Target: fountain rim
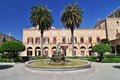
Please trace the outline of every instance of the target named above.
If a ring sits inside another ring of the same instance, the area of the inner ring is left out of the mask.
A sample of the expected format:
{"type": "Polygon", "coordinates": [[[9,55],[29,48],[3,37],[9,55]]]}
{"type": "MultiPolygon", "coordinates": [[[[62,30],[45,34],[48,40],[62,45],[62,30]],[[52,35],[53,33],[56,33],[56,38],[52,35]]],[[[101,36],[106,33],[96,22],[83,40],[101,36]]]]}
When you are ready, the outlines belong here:
{"type": "MultiPolygon", "coordinates": [[[[38,61],[40,60],[35,60],[27,61],[25,64],[25,66],[29,69],[33,70],[46,71],[65,71],[78,70],[86,69],[91,68],[91,62],[84,60],[83,60],[77,59],[81,61],[87,62],[87,64],[83,65],[69,66],[54,66],[56,67],[52,66],[53,67],[49,66],[34,66],[29,64],[29,63],[38,61]]],[[[77,60],[75,59],[67,59],[70,60],[77,60]]],[[[48,59],[43,59],[46,60],[48,59]]]]}

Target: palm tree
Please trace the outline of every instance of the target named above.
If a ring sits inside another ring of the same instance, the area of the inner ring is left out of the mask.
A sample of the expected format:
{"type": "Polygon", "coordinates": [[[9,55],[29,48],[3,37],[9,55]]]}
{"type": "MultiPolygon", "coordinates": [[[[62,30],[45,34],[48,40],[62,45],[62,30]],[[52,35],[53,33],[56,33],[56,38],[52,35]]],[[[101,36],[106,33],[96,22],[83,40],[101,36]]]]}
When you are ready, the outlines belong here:
{"type": "Polygon", "coordinates": [[[80,24],[81,23],[83,18],[82,15],[83,13],[81,9],[76,3],[73,3],[65,7],[62,13],[61,20],[61,21],[65,27],[66,28],[71,30],[72,46],[72,56],[74,52],[74,28],[79,28],[80,24]]]}
{"type": "Polygon", "coordinates": [[[41,36],[41,51],[42,55],[44,55],[43,52],[43,35],[45,30],[47,30],[51,29],[51,27],[53,22],[53,18],[50,10],[48,10],[46,6],[43,6],[39,5],[37,6],[33,6],[31,9],[31,13],[30,20],[31,24],[39,30],[40,30],[41,36]]]}

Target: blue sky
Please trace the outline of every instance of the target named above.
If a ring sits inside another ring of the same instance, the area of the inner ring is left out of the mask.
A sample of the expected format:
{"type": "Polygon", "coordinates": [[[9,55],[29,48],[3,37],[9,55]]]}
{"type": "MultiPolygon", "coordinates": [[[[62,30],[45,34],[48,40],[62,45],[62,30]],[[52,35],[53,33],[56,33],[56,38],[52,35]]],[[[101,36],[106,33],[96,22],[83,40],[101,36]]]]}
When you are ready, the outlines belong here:
{"type": "Polygon", "coordinates": [[[78,4],[82,9],[84,13],[83,16],[83,21],[80,26],[82,28],[90,28],[94,27],[95,24],[98,19],[103,19],[109,15],[109,14],[120,6],[120,0],[0,0],[0,32],[1,32],[5,34],[9,34],[9,32],[10,32],[12,36],[19,40],[22,40],[22,35],[23,28],[28,28],[32,27],[32,26],[29,19],[30,17],[30,15],[31,7],[36,6],[39,4],[43,5],[47,5],[47,8],[50,10],[52,10],[52,14],[53,16],[54,22],[52,26],[53,26],[57,28],[62,28],[64,27],[60,20],[61,14],[65,6],[74,2],[78,3],[78,4]]]}

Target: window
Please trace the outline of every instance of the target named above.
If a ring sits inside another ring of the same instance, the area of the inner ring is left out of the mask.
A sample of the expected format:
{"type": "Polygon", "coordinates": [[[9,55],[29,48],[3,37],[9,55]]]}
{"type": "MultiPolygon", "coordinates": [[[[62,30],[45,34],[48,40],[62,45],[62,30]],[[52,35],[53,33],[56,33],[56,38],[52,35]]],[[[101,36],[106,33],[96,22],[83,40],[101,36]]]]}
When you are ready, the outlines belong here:
{"type": "Polygon", "coordinates": [[[53,37],[53,44],[56,44],[57,40],[56,42],[56,37],[53,37]]]}
{"type": "Polygon", "coordinates": [[[119,26],[119,21],[116,22],[117,26],[119,26]]]}
{"type": "Polygon", "coordinates": [[[88,39],[88,43],[92,43],[92,38],[90,36],[88,39]]]}
{"type": "Polygon", "coordinates": [[[35,38],[35,43],[38,44],[40,43],[40,38],[35,38]]]}
{"type": "Polygon", "coordinates": [[[100,41],[100,37],[97,37],[97,43],[101,42],[100,41]]]}
{"type": "Polygon", "coordinates": [[[33,38],[28,38],[27,41],[28,44],[33,44],[33,38]]]}
{"type": "Polygon", "coordinates": [[[66,38],[64,37],[63,36],[62,41],[63,44],[66,43],[66,38]]]}
{"type": "Polygon", "coordinates": [[[84,38],[82,36],[80,39],[80,43],[84,43],[84,38]]]}
{"type": "Polygon", "coordinates": [[[48,44],[49,42],[49,38],[44,38],[44,43],[48,44]]]}

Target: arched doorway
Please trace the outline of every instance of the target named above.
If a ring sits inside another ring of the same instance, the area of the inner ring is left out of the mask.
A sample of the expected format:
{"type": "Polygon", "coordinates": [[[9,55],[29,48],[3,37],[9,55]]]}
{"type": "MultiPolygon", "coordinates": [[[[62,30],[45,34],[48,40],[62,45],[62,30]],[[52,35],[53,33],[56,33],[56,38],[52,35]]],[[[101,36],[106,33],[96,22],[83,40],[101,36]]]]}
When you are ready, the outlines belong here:
{"type": "Polygon", "coordinates": [[[90,46],[89,49],[89,56],[90,56],[94,55],[92,53],[92,46],[90,46]]]}
{"type": "Polygon", "coordinates": [[[67,51],[66,51],[68,48],[68,46],[61,46],[62,52],[60,53],[64,54],[65,57],[67,55],[67,51]]]}
{"type": "Polygon", "coordinates": [[[54,47],[56,46],[52,47],[52,54],[56,53],[56,47],[54,47]]]}
{"type": "Polygon", "coordinates": [[[80,49],[80,56],[85,56],[85,49],[87,49],[83,46],[81,46],[80,49]]]}
{"type": "Polygon", "coordinates": [[[48,47],[44,47],[44,55],[47,56],[48,56],[49,53],[48,52],[49,48],[48,47]]]}
{"type": "Polygon", "coordinates": [[[40,47],[36,47],[35,50],[35,56],[41,56],[41,51],[40,47]]]}
{"type": "Polygon", "coordinates": [[[74,48],[74,53],[73,51],[72,56],[76,56],[77,47],[75,45],[74,48]]]}
{"type": "Polygon", "coordinates": [[[32,47],[28,47],[27,50],[27,56],[30,57],[32,56],[32,47]]]}

